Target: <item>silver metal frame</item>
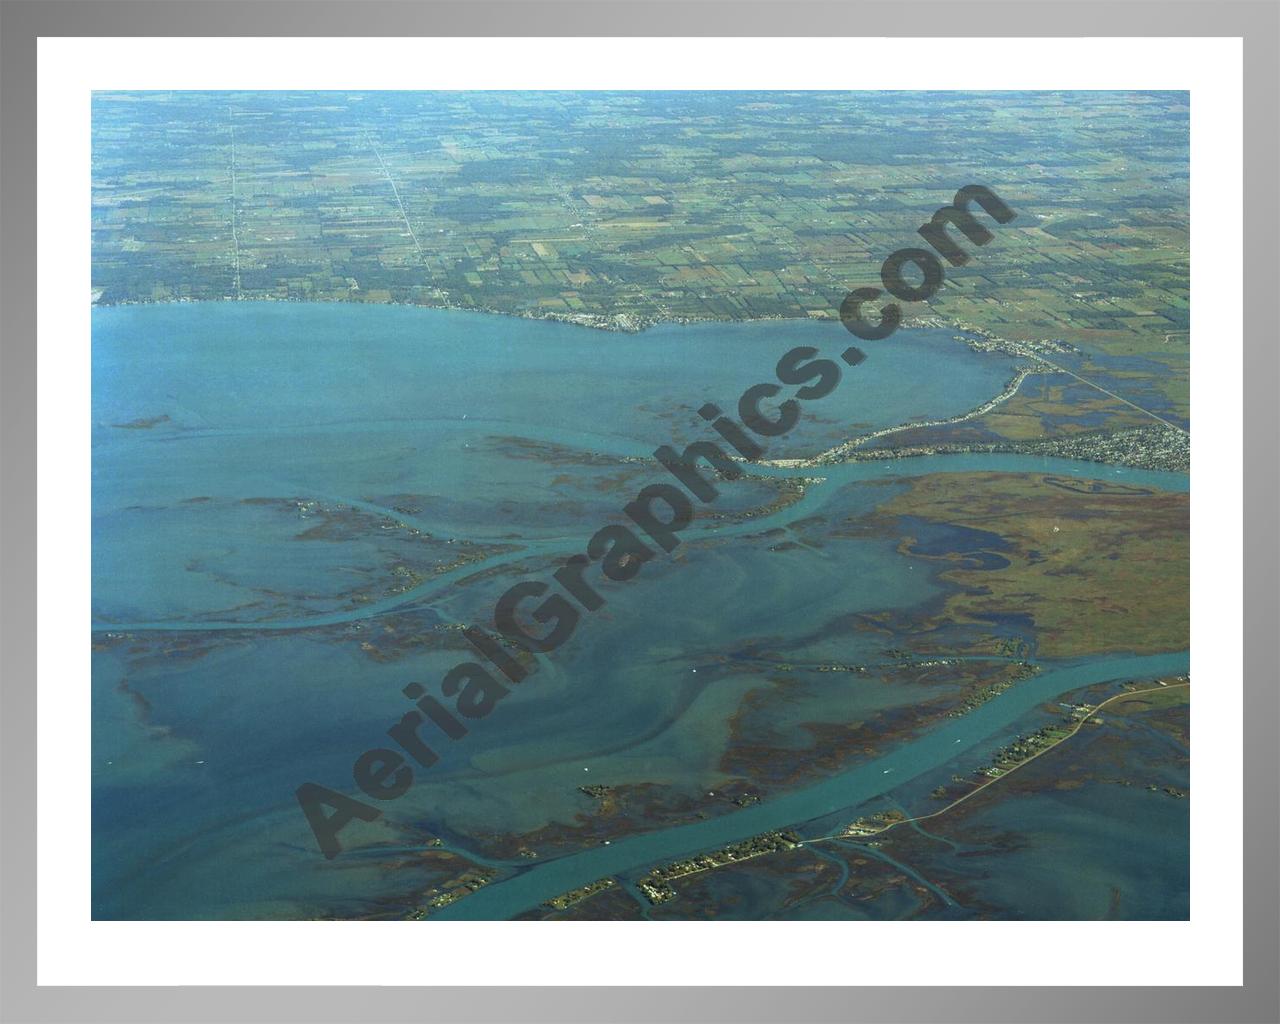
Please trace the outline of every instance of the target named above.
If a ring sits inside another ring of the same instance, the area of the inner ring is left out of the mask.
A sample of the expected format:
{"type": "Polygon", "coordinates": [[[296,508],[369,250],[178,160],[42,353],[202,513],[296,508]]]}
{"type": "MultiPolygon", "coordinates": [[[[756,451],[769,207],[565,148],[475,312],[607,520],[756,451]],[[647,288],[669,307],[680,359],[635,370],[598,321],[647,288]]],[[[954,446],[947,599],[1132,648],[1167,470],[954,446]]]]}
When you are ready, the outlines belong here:
{"type": "Polygon", "coordinates": [[[96,0],[0,0],[0,277],[4,311],[0,353],[0,438],[3,466],[0,729],[0,843],[0,1019],[7,1021],[194,1021],[257,1020],[321,1022],[353,1020],[582,1021],[1000,1021],[1273,1022],[1280,1020],[1277,880],[1279,787],[1277,681],[1280,561],[1276,539],[1280,388],[1276,317],[1278,212],[1277,99],[1280,94],[1280,9],[1275,0],[1102,0],[1024,0],[1020,3],[931,0],[780,2],[521,0],[464,2],[264,0],[96,0]],[[1245,67],[1244,455],[1245,711],[1244,987],[1018,988],[610,988],[142,987],[56,988],[35,986],[35,549],[36,39],[41,36],[231,36],[970,36],[1242,36],[1245,67]]]}

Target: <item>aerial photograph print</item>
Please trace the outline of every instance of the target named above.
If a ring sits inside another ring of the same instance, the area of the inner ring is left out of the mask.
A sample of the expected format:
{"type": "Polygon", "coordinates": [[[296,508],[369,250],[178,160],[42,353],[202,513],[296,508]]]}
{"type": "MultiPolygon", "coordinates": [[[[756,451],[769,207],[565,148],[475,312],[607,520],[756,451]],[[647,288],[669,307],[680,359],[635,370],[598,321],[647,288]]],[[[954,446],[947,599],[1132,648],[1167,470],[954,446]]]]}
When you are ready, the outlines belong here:
{"type": "Polygon", "coordinates": [[[1187,921],[1190,913],[1190,576],[1189,96],[1188,92],[422,91],[94,92],[92,104],[92,909],[94,920],[1187,921]]]}

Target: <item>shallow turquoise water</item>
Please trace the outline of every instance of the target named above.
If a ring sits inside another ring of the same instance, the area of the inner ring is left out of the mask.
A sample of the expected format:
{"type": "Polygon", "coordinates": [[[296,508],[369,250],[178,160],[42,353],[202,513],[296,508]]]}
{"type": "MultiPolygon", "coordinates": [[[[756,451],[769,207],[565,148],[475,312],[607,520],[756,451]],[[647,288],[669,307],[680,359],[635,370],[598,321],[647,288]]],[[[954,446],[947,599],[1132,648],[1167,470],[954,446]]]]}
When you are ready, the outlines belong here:
{"type": "MultiPolygon", "coordinates": [[[[775,361],[791,347],[807,343],[836,357],[849,340],[839,325],[799,321],[657,327],[636,337],[560,324],[452,311],[313,304],[227,303],[108,308],[94,310],[93,380],[95,568],[94,614],[102,623],[207,616],[243,603],[235,585],[272,558],[284,526],[236,503],[248,497],[320,496],[347,501],[423,496],[422,526],[437,533],[484,540],[517,532],[526,538],[565,533],[565,517],[547,513],[566,498],[543,463],[510,457],[510,447],[491,439],[514,435],[617,455],[648,456],[657,445],[708,436],[694,410],[711,399],[731,412],[743,387],[772,379],[775,361]],[[222,501],[221,517],[181,504],[199,496],[222,501]],[[185,571],[188,563],[209,562],[205,573],[185,571]],[[119,427],[165,418],[144,430],[119,427]]],[[[971,352],[942,332],[903,332],[853,372],[833,395],[806,408],[806,417],[770,455],[816,452],[847,436],[855,425],[879,427],[918,416],[961,413],[999,390],[1011,372],[1008,358],[971,352]]],[[[300,590],[310,581],[297,575],[325,567],[275,559],[269,575],[300,590]]],[[[578,518],[587,523],[606,512],[603,495],[578,518]]]]}
{"type": "MultiPolygon", "coordinates": [[[[717,783],[729,717],[761,678],[732,660],[733,652],[811,637],[811,651],[849,660],[874,654],[869,640],[826,638],[824,624],[866,611],[920,606],[941,591],[882,538],[848,537],[822,548],[773,552],[761,532],[818,514],[859,516],[889,496],[900,478],[941,471],[1053,472],[1184,491],[1187,477],[1012,455],[946,456],[825,468],[800,503],[741,523],[698,522],[687,531],[677,559],[654,560],[633,583],[601,586],[608,603],[462,743],[440,748],[442,758],[374,828],[352,831],[340,871],[320,860],[292,793],[302,780],[344,786],[355,755],[378,742],[407,706],[399,690],[410,678],[435,679],[459,660],[457,652],[411,650],[386,664],[370,660],[358,645],[387,626],[490,621],[494,599],[514,581],[574,554],[642,485],[665,478],[653,462],[589,464],[585,452],[633,458],[710,434],[694,410],[709,399],[729,410],[745,385],[772,379],[773,363],[792,346],[808,343],[834,358],[849,342],[840,326],[805,321],[662,327],[634,336],[496,316],[386,307],[233,303],[94,310],[94,628],[142,637],[142,647],[116,646],[94,652],[94,913],[101,917],[235,917],[343,914],[399,883],[359,850],[397,842],[399,825],[456,839],[531,830],[581,812],[580,783],[654,782],[697,792],[717,783]],[[514,545],[480,566],[504,571],[459,587],[473,566],[355,604],[344,596],[353,578],[387,588],[410,548],[376,526],[300,548],[297,510],[243,499],[317,499],[406,522],[438,538],[514,545]],[[531,455],[506,438],[564,446],[568,456],[531,455]]],[[[810,454],[865,428],[961,413],[999,392],[1013,370],[1005,357],[975,354],[943,331],[901,332],[868,352],[833,395],[805,407],[806,419],[772,455],[810,454]]],[[[685,830],[667,829],[541,865],[456,904],[452,914],[503,916],[613,869],[614,858],[634,866],[858,804],[887,779],[899,784],[940,756],[927,738],[893,756],[891,776],[843,776],[685,830]]],[[[816,711],[836,721],[914,699],[873,687],[844,688],[816,711]]],[[[767,501],[760,483],[723,484],[726,510],[767,501]]],[[[1120,660],[1063,668],[1062,685],[1134,666],[1120,660]]],[[[969,742],[1001,724],[990,713],[964,719],[969,742]]],[[[989,706],[1015,712],[1011,693],[989,706]]]]}

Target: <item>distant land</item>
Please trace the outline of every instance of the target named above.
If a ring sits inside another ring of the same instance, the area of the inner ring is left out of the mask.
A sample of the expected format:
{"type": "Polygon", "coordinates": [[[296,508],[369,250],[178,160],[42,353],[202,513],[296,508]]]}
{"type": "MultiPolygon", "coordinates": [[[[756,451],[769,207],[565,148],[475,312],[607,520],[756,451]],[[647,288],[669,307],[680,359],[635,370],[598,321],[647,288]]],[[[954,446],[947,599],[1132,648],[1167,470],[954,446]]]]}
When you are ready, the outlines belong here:
{"type": "MultiPolygon", "coordinates": [[[[948,268],[946,286],[929,302],[909,307],[917,323],[958,326],[1007,341],[1058,341],[1081,351],[1086,377],[1093,357],[1129,361],[1119,369],[1153,389],[1176,419],[1188,417],[1188,103],[1185,93],[308,93],[152,93],[97,93],[94,100],[93,295],[99,304],[186,300],[257,299],[400,303],[485,310],[632,330],[660,321],[833,317],[848,288],[873,283],[885,255],[918,239],[914,231],[963,184],[981,181],[1020,213],[968,267],[948,268]]],[[[1140,425],[1120,406],[1102,411],[1112,427],[1140,425]]]]}

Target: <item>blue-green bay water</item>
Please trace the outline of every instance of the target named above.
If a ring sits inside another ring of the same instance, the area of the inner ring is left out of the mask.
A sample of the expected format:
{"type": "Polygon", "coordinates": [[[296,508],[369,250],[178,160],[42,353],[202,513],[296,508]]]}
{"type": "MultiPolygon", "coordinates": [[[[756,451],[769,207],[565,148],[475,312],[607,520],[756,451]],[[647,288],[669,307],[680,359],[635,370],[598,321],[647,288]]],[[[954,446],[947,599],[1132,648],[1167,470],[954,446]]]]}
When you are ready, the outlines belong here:
{"type": "MultiPolygon", "coordinates": [[[[269,577],[301,586],[302,561],[273,559],[274,538],[259,509],[218,505],[219,499],[304,495],[350,500],[372,495],[427,495],[431,529],[485,541],[518,530],[523,537],[566,533],[566,522],[542,507],[564,502],[544,464],[508,458],[506,447],[488,440],[513,435],[617,455],[648,456],[657,445],[708,434],[694,410],[712,400],[731,412],[745,386],[771,380],[776,359],[795,345],[813,345],[836,357],[850,339],[836,324],[772,322],[657,327],[640,335],[613,334],[554,323],[458,312],[334,305],[238,303],[114,308],[94,311],[94,505],[98,566],[95,613],[102,621],[133,621],[211,613],[241,603],[242,594],[224,579],[253,577],[269,563],[269,577]],[[203,573],[187,573],[185,553],[206,554],[211,547],[222,559],[203,573]],[[218,539],[236,534],[246,542],[229,554],[218,539]],[[195,509],[180,503],[212,496],[212,507],[195,509]],[[146,429],[119,427],[160,417],[169,418],[146,429]],[[142,594],[128,590],[135,579],[146,587],[142,594]]],[[[854,372],[768,454],[782,456],[817,452],[857,431],[917,418],[962,413],[998,391],[1012,373],[1009,359],[970,352],[941,331],[905,333],[854,372]]]]}
{"type": "MultiPolygon", "coordinates": [[[[933,472],[1049,472],[1185,491],[1187,477],[1012,455],[943,456],[822,468],[801,500],[756,518],[694,522],[675,557],[648,563],[636,581],[599,587],[608,602],[462,742],[440,748],[441,760],[375,823],[343,833],[350,852],[331,864],[320,859],[292,792],[304,780],[351,791],[351,762],[407,710],[400,690],[410,679],[435,680],[464,656],[456,650],[407,647],[374,659],[362,644],[444,623],[490,623],[494,599],[518,578],[544,578],[644,485],[665,478],[645,457],[658,445],[712,436],[695,412],[707,400],[731,412],[743,388],[772,378],[777,358],[798,344],[836,358],[851,339],[837,324],[787,321],[658,327],[634,336],[481,314],[384,307],[229,302],[94,310],[93,399],[94,661],[94,916],[110,918],[359,916],[373,900],[415,884],[386,870],[383,855],[418,829],[475,858],[476,839],[570,822],[584,810],[579,784],[652,784],[695,793],[720,784],[733,714],[763,680],[734,659],[737,651],[804,644],[811,654],[851,660],[875,655],[870,640],[832,639],[822,627],[851,614],[921,606],[941,593],[937,581],[883,538],[847,536],[820,549],[773,551],[762,533],[819,515],[856,519],[893,494],[903,478],[933,472]],[[466,541],[505,548],[473,564],[435,572],[466,541]],[[296,503],[315,502],[365,515],[359,522],[326,522],[296,503]]],[[[447,915],[504,917],[595,878],[856,806],[990,736],[1028,706],[1091,681],[1184,669],[1185,653],[1147,660],[1112,658],[1054,668],[952,725],[825,780],[694,825],[660,828],[550,862],[505,864],[506,876],[449,908],[447,915]]],[[[901,331],[889,342],[863,345],[868,354],[770,455],[808,455],[870,428],[961,414],[999,392],[1014,370],[1007,357],[973,352],[944,331],[901,331]]],[[[783,742],[803,744],[805,721],[839,721],[910,703],[917,695],[863,684],[843,686],[776,725],[783,742]]],[[[717,507],[735,511],[769,502],[768,480],[725,482],[717,507]]],[[[763,478],[795,472],[753,468],[763,478]]]]}

